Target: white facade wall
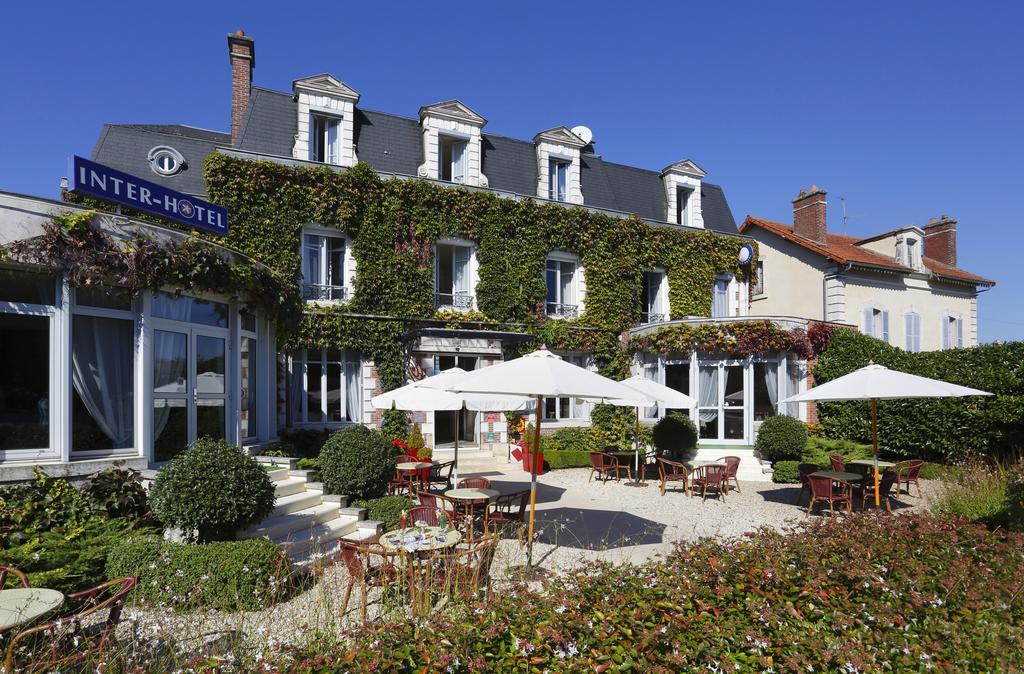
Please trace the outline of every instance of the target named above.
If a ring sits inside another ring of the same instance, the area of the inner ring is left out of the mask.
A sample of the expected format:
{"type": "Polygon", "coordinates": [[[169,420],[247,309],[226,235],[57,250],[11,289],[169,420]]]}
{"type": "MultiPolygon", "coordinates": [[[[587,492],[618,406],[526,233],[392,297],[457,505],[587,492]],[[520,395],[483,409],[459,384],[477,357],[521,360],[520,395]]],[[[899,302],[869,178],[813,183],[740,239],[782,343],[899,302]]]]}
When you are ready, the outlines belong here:
{"type": "Polygon", "coordinates": [[[298,102],[297,132],[293,149],[293,157],[302,160],[310,160],[310,152],[311,114],[317,112],[325,113],[340,118],[340,150],[339,165],[348,167],[355,166],[357,159],[354,142],[354,121],[355,99],[330,96],[324,94],[297,88],[298,102]]]}
{"type": "Polygon", "coordinates": [[[824,258],[770,232],[754,227],[747,232],[759,243],[759,259],[764,261],[764,293],[751,298],[750,309],[753,315],[795,316],[815,320],[825,320],[823,293],[825,273],[832,265],[824,258]]]}

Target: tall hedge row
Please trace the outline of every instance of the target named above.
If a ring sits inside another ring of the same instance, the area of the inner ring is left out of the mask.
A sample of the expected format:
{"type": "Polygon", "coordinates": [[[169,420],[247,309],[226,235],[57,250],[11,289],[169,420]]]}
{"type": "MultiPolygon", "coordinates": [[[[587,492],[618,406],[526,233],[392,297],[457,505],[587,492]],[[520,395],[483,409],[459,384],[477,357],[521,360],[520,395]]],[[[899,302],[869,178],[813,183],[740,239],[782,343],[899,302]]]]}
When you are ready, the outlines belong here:
{"type": "MultiPolygon", "coordinates": [[[[994,396],[945,399],[924,399],[900,401],[880,401],[878,405],[878,434],[880,451],[884,454],[952,462],[977,454],[995,455],[1004,454],[1024,446],[1024,342],[988,344],[970,348],[918,353],[910,353],[850,329],[837,329],[813,370],[816,383],[823,384],[873,362],[894,369],[991,392],[994,396]]],[[[819,419],[827,437],[867,443],[871,441],[870,408],[866,402],[819,403],[819,419]]]]}

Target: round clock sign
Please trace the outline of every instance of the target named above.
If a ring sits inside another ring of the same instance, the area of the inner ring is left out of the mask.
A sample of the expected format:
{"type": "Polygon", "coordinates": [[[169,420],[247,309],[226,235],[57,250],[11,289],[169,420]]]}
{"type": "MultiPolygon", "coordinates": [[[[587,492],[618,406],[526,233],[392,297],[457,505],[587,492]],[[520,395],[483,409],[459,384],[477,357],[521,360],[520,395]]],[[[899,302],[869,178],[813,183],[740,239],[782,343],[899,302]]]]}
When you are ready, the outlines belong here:
{"type": "Polygon", "coordinates": [[[754,252],[752,245],[748,243],[741,245],[738,254],[738,260],[740,265],[745,266],[749,264],[753,258],[754,252]]]}

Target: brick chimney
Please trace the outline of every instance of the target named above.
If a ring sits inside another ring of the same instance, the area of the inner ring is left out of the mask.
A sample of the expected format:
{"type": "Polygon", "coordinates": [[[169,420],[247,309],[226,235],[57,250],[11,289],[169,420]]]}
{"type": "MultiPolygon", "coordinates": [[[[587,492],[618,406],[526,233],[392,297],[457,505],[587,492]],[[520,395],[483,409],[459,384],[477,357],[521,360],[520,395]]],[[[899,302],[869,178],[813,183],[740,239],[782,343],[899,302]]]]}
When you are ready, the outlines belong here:
{"type": "Polygon", "coordinates": [[[826,245],[826,191],[813,185],[807,190],[801,190],[797,197],[793,200],[794,218],[794,233],[822,245],[826,245]]]}
{"type": "Polygon", "coordinates": [[[957,260],[956,236],[957,232],[957,221],[944,214],[937,220],[933,217],[924,228],[924,255],[931,258],[952,266],[956,266],[957,260]]]}
{"type": "Polygon", "coordinates": [[[231,68],[232,105],[231,110],[231,131],[232,145],[236,143],[238,135],[250,97],[252,82],[252,75],[255,64],[255,53],[254,40],[250,37],[245,35],[244,31],[240,30],[233,34],[227,35],[231,68]]]}

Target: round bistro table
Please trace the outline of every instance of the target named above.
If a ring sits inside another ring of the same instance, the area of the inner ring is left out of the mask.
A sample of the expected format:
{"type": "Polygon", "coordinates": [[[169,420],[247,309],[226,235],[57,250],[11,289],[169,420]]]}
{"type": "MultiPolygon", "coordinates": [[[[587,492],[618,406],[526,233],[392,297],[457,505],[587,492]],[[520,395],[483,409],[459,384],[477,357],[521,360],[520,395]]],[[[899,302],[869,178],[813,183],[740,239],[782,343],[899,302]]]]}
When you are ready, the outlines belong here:
{"type": "MultiPolygon", "coordinates": [[[[396,470],[404,474],[408,474],[407,477],[410,485],[416,481],[418,471],[431,468],[433,462],[405,462],[396,464],[396,470]]],[[[422,476],[419,476],[420,487],[424,488],[422,476]]]]}
{"type": "Polygon", "coordinates": [[[65,600],[64,594],[56,590],[41,588],[17,588],[15,589],[0,590],[0,632],[32,621],[62,605],[65,600]]]}
{"type": "Polygon", "coordinates": [[[500,495],[499,491],[487,488],[455,488],[445,492],[444,496],[455,501],[461,506],[465,507],[469,518],[468,531],[468,538],[471,542],[474,536],[475,524],[474,513],[476,505],[482,505],[486,506],[490,501],[500,495]]]}

